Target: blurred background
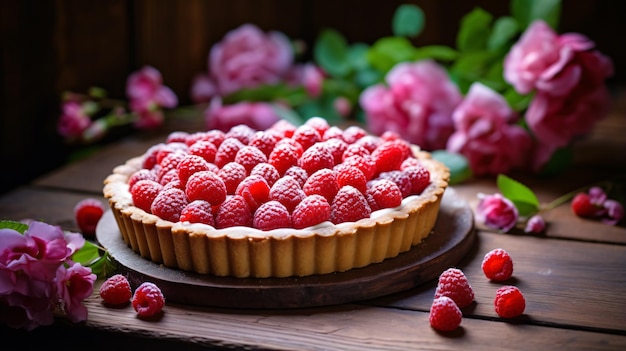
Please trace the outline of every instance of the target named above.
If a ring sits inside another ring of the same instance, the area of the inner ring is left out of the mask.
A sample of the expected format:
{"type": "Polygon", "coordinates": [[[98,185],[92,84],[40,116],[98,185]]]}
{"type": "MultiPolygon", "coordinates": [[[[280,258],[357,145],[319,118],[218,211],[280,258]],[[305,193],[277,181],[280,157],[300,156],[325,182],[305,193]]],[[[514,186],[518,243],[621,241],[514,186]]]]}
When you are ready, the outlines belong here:
{"type": "MultiPolygon", "coordinates": [[[[98,86],[108,91],[110,97],[124,99],[127,74],[145,65],[151,65],[162,73],[164,81],[178,96],[180,105],[192,103],[189,94],[193,75],[207,70],[207,58],[211,46],[222,39],[225,33],[244,23],[254,23],[263,30],[279,30],[292,39],[299,39],[308,45],[308,51],[322,29],[333,28],[342,33],[350,43],[363,42],[370,44],[380,37],[391,35],[391,22],[395,9],[402,3],[418,4],[425,13],[426,25],[422,34],[413,41],[417,45],[440,44],[454,46],[461,17],[476,7],[481,7],[495,17],[510,14],[509,1],[501,0],[415,0],[411,1],[385,0],[117,0],[95,1],[73,0],[2,0],[0,4],[1,31],[0,60],[0,158],[2,165],[0,176],[0,193],[8,191],[68,162],[77,147],[65,144],[56,131],[62,91],[86,92],[89,87],[98,86]]],[[[623,16],[626,12],[626,2],[609,0],[563,0],[559,33],[576,32],[586,35],[596,43],[597,49],[614,60],[615,74],[608,82],[613,88],[625,83],[626,48],[621,37],[626,31],[623,16]]],[[[115,135],[103,142],[115,142],[115,135]]]]}

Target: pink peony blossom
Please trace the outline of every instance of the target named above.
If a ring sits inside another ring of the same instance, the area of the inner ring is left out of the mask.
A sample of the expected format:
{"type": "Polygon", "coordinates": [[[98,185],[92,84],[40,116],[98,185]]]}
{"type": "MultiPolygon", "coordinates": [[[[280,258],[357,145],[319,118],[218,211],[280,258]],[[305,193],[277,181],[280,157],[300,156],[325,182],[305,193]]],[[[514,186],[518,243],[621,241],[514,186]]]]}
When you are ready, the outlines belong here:
{"type": "Polygon", "coordinates": [[[207,130],[217,129],[225,132],[238,125],[246,125],[256,130],[265,130],[281,119],[275,110],[275,107],[271,104],[263,102],[242,102],[230,105],[222,105],[221,98],[217,97],[212,100],[210,105],[205,112],[205,120],[207,130]]]}
{"type": "Polygon", "coordinates": [[[446,71],[434,61],[425,60],[413,63],[400,63],[390,70],[386,77],[387,86],[381,85],[369,86],[361,95],[359,101],[366,114],[366,122],[369,129],[372,133],[381,134],[386,131],[396,132],[404,138],[426,150],[432,150],[445,148],[447,139],[454,131],[452,112],[461,101],[462,97],[457,87],[449,78],[446,71]]]}
{"type": "Polygon", "coordinates": [[[497,193],[490,195],[480,193],[478,194],[479,202],[477,205],[475,213],[477,221],[482,223],[491,228],[507,232],[515,226],[519,217],[518,210],[510,200],[497,193]]]}
{"type": "Polygon", "coordinates": [[[96,279],[96,275],[92,273],[91,269],[85,267],[78,263],[74,263],[73,265],[66,269],[62,264],[57,271],[56,280],[56,289],[64,311],[70,321],[76,323],[87,319],[87,309],[81,302],[93,293],[93,286],[96,279]]]}
{"type": "Polygon", "coordinates": [[[163,117],[161,108],[174,108],[178,103],[178,99],[174,92],[168,87],[163,85],[161,73],[156,69],[150,66],[145,66],[138,71],[134,72],[128,77],[127,82],[126,90],[129,101],[130,109],[134,112],[138,114],[139,118],[135,123],[136,127],[142,129],[150,129],[160,126],[163,122],[163,117]]]}
{"type": "Polygon", "coordinates": [[[507,172],[514,168],[520,168],[526,166],[528,154],[532,145],[532,140],[526,131],[521,127],[508,123],[515,122],[515,114],[501,95],[480,83],[474,83],[462,103],[458,105],[453,114],[456,131],[449,139],[447,143],[447,151],[463,154],[467,158],[473,173],[477,176],[494,175],[507,172]]]}
{"type": "Polygon", "coordinates": [[[57,132],[62,136],[68,139],[77,139],[81,138],[82,134],[91,124],[91,119],[84,111],[80,103],[75,101],[68,101],[63,103],[62,108],[62,114],[57,125],[57,132]]]}

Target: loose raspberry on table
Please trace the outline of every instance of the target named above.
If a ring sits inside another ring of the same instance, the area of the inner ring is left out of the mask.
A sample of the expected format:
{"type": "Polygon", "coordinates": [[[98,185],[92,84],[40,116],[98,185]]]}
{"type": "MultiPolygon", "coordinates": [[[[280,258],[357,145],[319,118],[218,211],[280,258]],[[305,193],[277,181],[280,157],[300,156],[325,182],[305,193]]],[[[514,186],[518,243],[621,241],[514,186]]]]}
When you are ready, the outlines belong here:
{"type": "Polygon", "coordinates": [[[120,274],[115,274],[105,280],[102,284],[99,289],[99,294],[102,299],[104,303],[112,305],[119,305],[127,303],[131,300],[132,292],[130,284],[128,280],[124,275],[120,274]]]}
{"type": "Polygon", "coordinates": [[[166,143],[178,142],[182,142],[184,143],[186,141],[190,134],[188,132],[182,131],[174,131],[170,133],[169,133],[166,138],[166,143]]]}
{"type": "Polygon", "coordinates": [[[267,201],[269,197],[270,189],[269,185],[266,180],[262,177],[258,175],[250,175],[243,180],[236,189],[235,194],[243,197],[246,201],[249,207],[252,211],[256,210],[261,204],[267,201]]]}
{"type": "Polygon", "coordinates": [[[213,226],[215,225],[215,222],[213,212],[213,206],[208,202],[204,200],[193,200],[182,209],[179,220],[180,222],[201,223],[213,226]]]}
{"type": "Polygon", "coordinates": [[[131,303],[134,309],[139,317],[151,317],[161,312],[165,304],[165,298],[162,292],[156,284],[149,282],[143,282],[134,292],[131,303]]]}
{"type": "Polygon", "coordinates": [[[486,277],[493,281],[504,281],[510,278],[513,273],[513,261],[510,255],[506,250],[499,248],[490,251],[484,256],[481,267],[486,277]]]}
{"type": "Polygon", "coordinates": [[[461,308],[468,306],[474,301],[474,292],[466,276],[460,269],[454,268],[447,268],[439,277],[435,293],[435,298],[446,296],[454,300],[458,307],[461,308]]]}
{"type": "Polygon", "coordinates": [[[216,228],[221,229],[236,226],[251,226],[253,217],[252,212],[244,198],[239,195],[233,195],[228,197],[218,208],[215,218],[215,224],[216,228]]]}
{"type": "Polygon", "coordinates": [[[337,193],[331,203],[331,210],[330,221],[335,224],[346,222],[354,222],[369,217],[371,213],[371,209],[364,195],[357,189],[349,185],[341,188],[337,193]]]}
{"type": "Polygon", "coordinates": [[[458,328],[462,321],[462,312],[454,301],[450,298],[446,296],[442,296],[434,299],[429,312],[429,320],[430,324],[434,329],[445,332],[453,331],[458,328]]]}
{"type": "Polygon", "coordinates": [[[213,205],[217,205],[223,202],[227,194],[227,189],[225,183],[218,175],[211,171],[199,171],[190,176],[185,188],[185,193],[190,201],[199,200],[203,200],[207,201],[213,205]]]}
{"type": "Polygon", "coordinates": [[[316,225],[325,221],[329,220],[331,211],[330,205],[326,199],[320,195],[314,194],[306,197],[298,204],[297,204],[292,213],[292,218],[293,228],[300,229],[316,225]]]}
{"type": "Polygon", "coordinates": [[[215,161],[215,157],[217,153],[217,148],[212,142],[204,140],[199,140],[189,146],[189,153],[195,155],[202,157],[206,162],[212,163],[215,161]]]}
{"type": "Polygon", "coordinates": [[[284,205],[290,213],[306,196],[306,195],[296,180],[290,176],[284,176],[275,182],[270,189],[269,195],[269,199],[277,201],[284,205]]]}
{"type": "Polygon", "coordinates": [[[373,201],[370,205],[372,211],[400,206],[402,202],[402,194],[399,188],[393,181],[386,179],[381,179],[368,182],[367,193],[373,201]]]}
{"type": "Polygon", "coordinates": [[[250,172],[250,175],[258,175],[264,178],[267,182],[270,187],[278,180],[281,176],[276,168],[267,162],[257,164],[250,172]]]}
{"type": "Polygon", "coordinates": [[[81,233],[86,236],[94,236],[96,232],[96,228],[105,210],[104,204],[100,200],[93,198],[86,198],[76,203],[74,210],[74,219],[81,233]]]}
{"type": "Polygon", "coordinates": [[[130,190],[131,195],[133,203],[135,206],[147,212],[147,213],[151,213],[151,207],[154,200],[161,191],[164,186],[155,181],[147,179],[137,181],[134,185],[130,190]]]}
{"type": "Polygon", "coordinates": [[[579,193],[572,199],[571,206],[572,210],[577,217],[587,218],[591,218],[595,217],[598,212],[599,207],[592,203],[590,196],[586,193],[579,193]]]}
{"type": "Polygon", "coordinates": [[[306,195],[318,194],[324,196],[330,204],[339,190],[336,171],[325,168],[319,170],[311,175],[306,181],[303,187],[303,189],[306,195]]]}
{"type": "Polygon", "coordinates": [[[499,288],[496,292],[496,296],[494,302],[495,310],[498,315],[503,318],[513,318],[519,316],[524,312],[526,304],[525,298],[519,289],[514,286],[507,285],[499,288]]]}
{"type": "Polygon", "coordinates": [[[318,143],[317,145],[312,146],[305,150],[301,156],[298,161],[298,165],[305,170],[308,174],[312,174],[321,169],[327,168],[331,169],[334,165],[334,158],[330,151],[318,143]]]}
{"type": "Polygon", "coordinates": [[[209,164],[203,157],[196,155],[188,154],[179,162],[176,168],[179,179],[182,185],[186,185],[188,180],[190,176],[197,172],[209,170],[209,164]]]}
{"type": "Polygon", "coordinates": [[[291,215],[285,206],[279,202],[274,200],[271,200],[264,203],[254,212],[253,221],[253,227],[262,230],[271,230],[281,228],[287,228],[291,227],[291,215]]]}
{"type": "Polygon", "coordinates": [[[246,178],[247,174],[246,170],[243,166],[235,162],[229,162],[220,169],[217,173],[218,177],[222,179],[226,187],[227,194],[234,194],[236,190],[238,185],[246,178]]]}
{"type": "Polygon", "coordinates": [[[177,222],[179,221],[181,210],[190,202],[183,190],[176,188],[168,188],[170,189],[165,189],[158,194],[154,200],[151,207],[151,213],[165,220],[173,222],[177,222]]]}
{"type": "Polygon", "coordinates": [[[218,148],[215,158],[214,163],[220,168],[221,168],[228,163],[234,161],[237,154],[239,150],[245,146],[239,139],[233,138],[226,138],[221,144],[218,148]]]}

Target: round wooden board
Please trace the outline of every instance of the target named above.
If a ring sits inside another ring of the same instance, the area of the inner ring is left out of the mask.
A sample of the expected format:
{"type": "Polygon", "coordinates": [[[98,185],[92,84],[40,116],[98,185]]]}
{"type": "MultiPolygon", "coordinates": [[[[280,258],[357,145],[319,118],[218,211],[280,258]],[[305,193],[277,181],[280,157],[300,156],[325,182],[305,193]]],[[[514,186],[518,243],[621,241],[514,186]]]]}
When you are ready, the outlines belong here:
{"type": "Polygon", "coordinates": [[[471,248],[475,237],[473,213],[466,201],[456,195],[453,188],[448,188],[443,198],[434,231],[421,243],[406,252],[382,262],[344,272],[302,277],[274,278],[245,278],[219,277],[172,269],[145,259],[128,247],[123,240],[111,211],[107,211],[99,222],[96,233],[98,241],[118,264],[120,272],[128,277],[133,288],[145,281],[150,281],[158,285],[168,301],[192,305],[237,308],[294,308],[330,305],[366,300],[406,290],[437,278],[442,271],[458,263],[471,248]]]}

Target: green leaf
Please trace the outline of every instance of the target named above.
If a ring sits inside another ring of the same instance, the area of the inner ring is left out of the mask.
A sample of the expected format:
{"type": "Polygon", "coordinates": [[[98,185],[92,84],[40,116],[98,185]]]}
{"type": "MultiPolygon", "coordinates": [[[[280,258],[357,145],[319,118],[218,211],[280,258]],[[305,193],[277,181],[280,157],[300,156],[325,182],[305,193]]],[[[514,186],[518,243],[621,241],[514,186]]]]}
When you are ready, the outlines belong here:
{"type": "Polygon", "coordinates": [[[469,163],[466,157],[460,154],[456,153],[452,153],[445,150],[434,150],[431,154],[434,159],[440,161],[450,169],[450,184],[452,185],[461,183],[469,179],[473,176],[469,163]]]}
{"type": "Polygon", "coordinates": [[[447,46],[437,45],[429,45],[416,48],[415,55],[415,60],[431,59],[438,61],[452,61],[458,58],[459,54],[456,50],[447,46]]]}
{"type": "Polygon", "coordinates": [[[398,7],[394,15],[392,23],[392,27],[394,35],[399,36],[415,37],[420,34],[425,26],[425,16],[421,8],[412,4],[403,4],[398,7]]]}
{"type": "Polygon", "coordinates": [[[349,47],[347,54],[348,61],[353,68],[357,70],[360,70],[369,68],[369,63],[367,58],[367,54],[369,50],[369,45],[362,43],[356,43],[349,47]]]}
{"type": "Polygon", "coordinates": [[[332,29],[328,29],[321,32],[313,48],[313,54],[316,62],[327,72],[331,75],[339,77],[346,77],[350,72],[350,65],[348,59],[348,46],[346,40],[341,33],[332,29]]]}
{"type": "Polygon", "coordinates": [[[503,95],[511,108],[516,111],[520,112],[526,110],[532,100],[534,94],[529,94],[523,95],[519,93],[512,87],[508,87],[506,91],[505,91],[503,95]]]}
{"type": "Polygon", "coordinates": [[[509,49],[509,43],[517,36],[519,32],[519,28],[516,20],[509,16],[505,16],[497,19],[494,24],[493,29],[490,36],[487,45],[487,47],[491,50],[509,49]]]}
{"type": "Polygon", "coordinates": [[[28,225],[24,223],[15,221],[7,220],[3,220],[1,221],[0,222],[0,229],[11,229],[16,231],[22,234],[28,229],[28,225]]]}
{"type": "Polygon", "coordinates": [[[560,19],[561,4],[561,0],[512,0],[511,5],[511,13],[518,23],[521,29],[525,29],[534,21],[540,19],[544,20],[549,25],[556,30],[558,27],[560,19]]]}
{"type": "Polygon", "coordinates": [[[368,60],[371,66],[385,73],[387,72],[397,64],[406,61],[413,61],[417,51],[410,41],[403,37],[385,37],[376,41],[368,52],[368,60]]]}
{"type": "Polygon", "coordinates": [[[89,266],[93,262],[97,260],[101,257],[101,251],[102,249],[98,246],[89,241],[85,241],[84,246],[73,254],[72,259],[74,261],[80,263],[84,266],[89,266]]]}
{"type": "Polygon", "coordinates": [[[494,53],[487,51],[476,51],[474,52],[465,52],[457,59],[451,68],[450,71],[462,93],[466,93],[473,82],[481,80],[483,78],[494,58],[494,53]]]}
{"type": "Polygon", "coordinates": [[[497,185],[502,195],[512,201],[518,210],[521,216],[528,216],[538,211],[539,207],[539,202],[537,197],[531,189],[519,182],[503,174],[499,174],[497,178],[497,185]]]}
{"type": "Polygon", "coordinates": [[[487,42],[491,32],[490,26],[492,21],[492,15],[480,8],[475,8],[474,10],[464,16],[461,21],[461,26],[457,38],[457,49],[461,51],[477,51],[487,49],[487,42]]]}

